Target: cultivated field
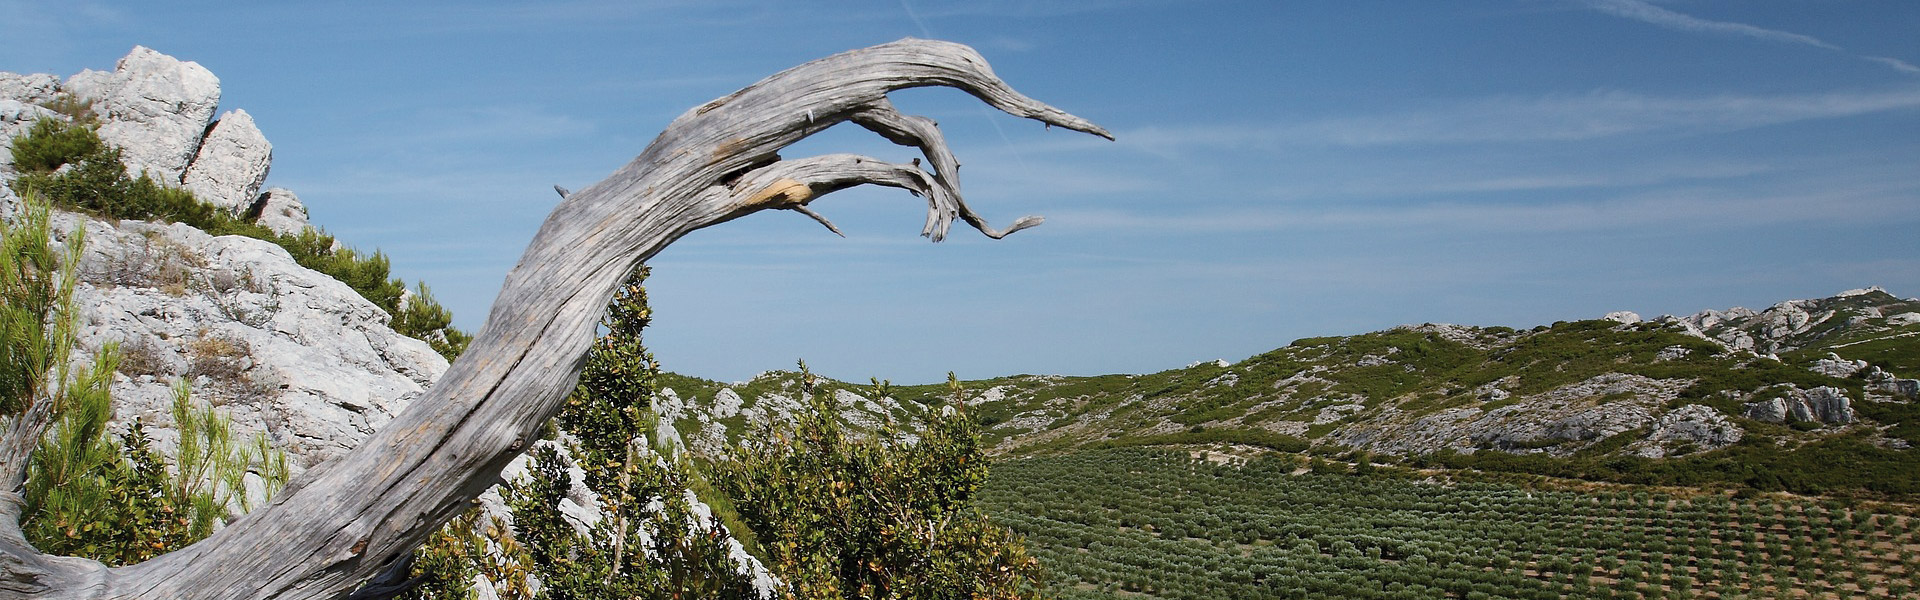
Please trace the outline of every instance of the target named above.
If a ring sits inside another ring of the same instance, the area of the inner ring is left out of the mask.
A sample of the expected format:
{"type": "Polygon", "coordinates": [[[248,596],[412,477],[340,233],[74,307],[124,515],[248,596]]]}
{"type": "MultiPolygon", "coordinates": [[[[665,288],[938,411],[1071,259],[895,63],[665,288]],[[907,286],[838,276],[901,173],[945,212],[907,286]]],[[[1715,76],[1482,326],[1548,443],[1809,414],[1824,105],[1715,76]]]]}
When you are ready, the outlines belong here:
{"type": "Polygon", "coordinates": [[[1586,490],[1451,480],[1403,470],[1360,469],[1329,462],[1310,470],[1299,455],[1269,454],[1248,459],[1136,447],[999,461],[982,499],[995,518],[1023,535],[1049,572],[1050,584],[1062,598],[1658,598],[1911,597],[1920,544],[1912,505],[1826,501],[1783,496],[1736,498],[1720,493],[1623,486],[1587,486],[1586,490]]]}

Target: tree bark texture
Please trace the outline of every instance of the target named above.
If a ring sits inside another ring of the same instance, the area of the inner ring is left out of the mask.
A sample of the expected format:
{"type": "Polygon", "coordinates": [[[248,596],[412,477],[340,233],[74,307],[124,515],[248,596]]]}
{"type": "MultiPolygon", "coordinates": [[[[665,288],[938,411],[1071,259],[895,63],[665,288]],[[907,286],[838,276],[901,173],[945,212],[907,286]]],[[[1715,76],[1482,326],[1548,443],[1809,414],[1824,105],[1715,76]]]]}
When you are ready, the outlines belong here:
{"type": "Polygon", "coordinates": [[[806,205],[824,194],[865,183],[903,188],[927,199],[929,216],[922,234],[938,242],[957,218],[995,239],[1040,221],[1022,217],[1004,230],[993,229],[961,200],[956,161],[932,120],[896,112],[885,96],[892,90],[924,86],[956,87],[1009,114],[1109,138],[1105,129],[1017,93],[995,76],[983,58],[967,46],[937,41],[906,39],[831,56],[789,69],[678,116],[636,159],[591,187],[568,194],[549,216],[507,279],[481,332],[432,389],[352,452],[302,474],[268,504],[200,542],[140,564],[110,569],[94,561],[38,554],[22,539],[16,524],[17,498],[0,498],[0,597],[73,598],[339,598],[410,551],[497,482],[501,468],[528,448],[575,384],[605,305],[629,271],[687,233],[766,209],[792,209],[834,227],[806,205]],[[898,144],[920,148],[933,170],[845,154],[782,160],[780,149],[842,121],[854,122],[898,144]]]}

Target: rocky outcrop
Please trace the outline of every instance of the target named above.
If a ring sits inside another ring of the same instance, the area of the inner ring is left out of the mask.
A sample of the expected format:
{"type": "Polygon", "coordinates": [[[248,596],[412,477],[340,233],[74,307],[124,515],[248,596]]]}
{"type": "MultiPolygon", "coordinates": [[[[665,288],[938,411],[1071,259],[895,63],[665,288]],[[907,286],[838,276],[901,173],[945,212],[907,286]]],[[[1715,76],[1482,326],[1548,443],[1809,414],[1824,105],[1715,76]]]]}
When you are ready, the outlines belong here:
{"type": "MultiPolygon", "coordinates": [[[[75,299],[83,328],[75,358],[86,361],[109,344],[119,344],[122,371],[113,383],[116,430],[138,421],[151,425],[158,448],[172,448],[171,407],[174,381],[189,380],[194,398],[220,406],[242,438],[262,433],[286,453],[296,472],[339,455],[381,426],[444,372],[448,363],[427,344],[388,330],[388,315],[339,281],[301,266],[273,243],[239,237],[211,237],[191,227],[127,221],[116,224],[64,214],[55,226],[61,234],[84,226],[87,250],[75,299]]],[[[84,71],[62,83],[51,75],[0,75],[0,133],[15,134],[40,117],[68,118],[40,105],[64,94],[91,99],[101,139],[118,147],[132,174],[147,171],[164,185],[182,185],[233,213],[252,211],[257,197],[272,201],[266,220],[283,233],[297,233],[305,224],[305,210],[291,192],[258,193],[274,154],[249,114],[236,109],[208,128],[219,99],[219,79],[199,65],[137,46],[110,71],[84,71]]],[[[0,190],[0,214],[15,211],[12,190],[0,190]]]]}
{"type": "Polygon", "coordinates": [[[1753,317],[1756,313],[1743,307],[1735,307],[1726,311],[1707,310],[1688,317],[1664,317],[1664,321],[1680,326],[1685,331],[1699,337],[1715,341],[1732,350],[1756,351],[1757,346],[1753,337],[1745,331],[1737,327],[1723,326],[1742,322],[1753,317]]]}
{"type": "Polygon", "coordinates": [[[1811,422],[1835,424],[1849,424],[1855,420],[1855,412],[1845,390],[1829,386],[1823,386],[1803,391],[1789,387],[1787,394],[1744,404],[1744,416],[1757,420],[1777,423],[1796,422],[1811,422]]]}
{"type": "Polygon", "coordinates": [[[1908,379],[1898,378],[1887,372],[1877,367],[1872,367],[1867,376],[1867,389],[1886,393],[1890,395],[1892,400],[1906,402],[1920,400],[1920,379],[1908,379]]]}
{"type": "Polygon", "coordinates": [[[1775,397],[1755,402],[1745,403],[1743,412],[1744,416],[1752,419],[1769,422],[1780,423],[1786,422],[1790,414],[1786,398],[1775,397]]]}
{"type": "Polygon", "coordinates": [[[1861,360],[1847,360],[1834,353],[1829,353],[1826,357],[1816,361],[1809,369],[1814,372],[1838,378],[1844,378],[1852,376],[1868,367],[1867,361],[1861,360]]]}
{"type": "Polygon", "coordinates": [[[1641,316],[1635,312],[1627,311],[1617,311],[1608,313],[1602,317],[1602,319],[1612,321],[1623,324],[1634,324],[1642,321],[1641,316]]]}
{"type": "Polygon", "coordinates": [[[235,236],[211,236],[187,226],[127,221],[117,225],[67,214],[56,227],[64,232],[84,222],[86,239],[81,278],[75,297],[82,326],[79,354],[86,357],[110,343],[119,343],[123,361],[112,389],[116,402],[115,428],[123,428],[134,421],[152,424],[158,445],[169,448],[171,387],[178,378],[190,380],[195,398],[217,406],[233,419],[236,433],[249,437],[263,431],[276,446],[286,450],[296,471],[342,453],[389,420],[443,373],[448,362],[423,342],[389,330],[387,314],[340,281],[297,265],[284,250],[268,242],[235,236]]]}
{"type": "Polygon", "coordinates": [[[180,60],[137,45],[132,52],[118,61],[113,72],[86,70],[68,79],[63,88],[74,96],[93,100],[93,110],[103,118],[98,133],[103,140],[122,149],[122,157],[130,174],[137,175],[144,171],[163,183],[178,185],[197,152],[220,100],[220,84],[213,74],[195,62],[180,60]]]}
{"type": "Polygon", "coordinates": [[[254,205],[256,223],[282,235],[295,235],[310,226],[306,207],[291,190],[276,187],[269,189],[258,197],[254,205]]]}
{"type": "Polygon", "coordinates": [[[1479,407],[1451,408],[1420,416],[1389,413],[1330,432],[1329,439],[1347,446],[1396,455],[1423,454],[1448,449],[1465,452],[1490,449],[1521,453],[1569,454],[1597,441],[1653,425],[1665,406],[1685,388],[1687,382],[1653,379],[1636,375],[1608,373],[1542,393],[1516,397],[1494,385],[1480,391],[1482,399],[1497,396],[1503,405],[1489,410],[1479,407]]]}
{"type": "MultiPolygon", "coordinates": [[[[281,234],[296,234],[309,226],[306,208],[297,196],[282,187],[261,191],[271,167],[272,146],[246,111],[233,110],[212,121],[220,97],[219,80],[195,62],[185,62],[144,47],[136,47],[110,72],[86,70],[69,78],[64,85],[55,75],[0,73],[0,151],[38,118],[69,119],[44,106],[64,94],[89,100],[101,122],[98,132],[104,141],[120,149],[130,174],[146,173],[161,184],[186,188],[201,200],[220,207],[237,216],[254,218],[259,224],[281,234]]],[[[0,152],[0,173],[6,173],[10,154],[0,152]]]]}
{"type": "Polygon", "coordinates": [[[1651,458],[1662,458],[1684,450],[1688,452],[1713,450],[1737,443],[1744,437],[1741,428],[1725,416],[1712,408],[1704,405],[1689,404],[1662,415],[1654,424],[1646,437],[1629,446],[1628,451],[1636,455],[1651,458]]]}
{"type": "Polygon", "coordinates": [[[255,125],[250,115],[243,110],[235,110],[224,115],[209,128],[182,180],[183,187],[191,191],[201,200],[222,208],[235,215],[243,215],[252,209],[268,174],[272,155],[271,145],[255,125]]]}
{"type": "MultiPolygon", "coordinates": [[[[1855,412],[1851,405],[1851,401],[1845,389],[1827,386],[1822,386],[1805,392],[1803,402],[1808,417],[1824,423],[1841,424],[1849,424],[1855,421],[1855,412]]],[[[1796,412],[1796,418],[1800,413],[1796,412]]]]}
{"type": "Polygon", "coordinates": [[[1884,331],[1911,323],[1905,316],[1917,300],[1896,298],[1878,286],[1845,291],[1828,298],[1784,301],[1759,312],[1739,307],[1723,311],[1709,310],[1686,317],[1663,317],[1661,321],[1680,327],[1685,332],[1717,342],[1730,349],[1763,355],[1774,355],[1812,346],[1838,331],[1847,331],[1856,337],[1864,332],[1884,331]]]}
{"type": "Polygon", "coordinates": [[[51,74],[20,74],[8,72],[0,72],[0,100],[10,100],[26,104],[38,105],[50,102],[57,97],[60,91],[59,79],[51,74]]]}

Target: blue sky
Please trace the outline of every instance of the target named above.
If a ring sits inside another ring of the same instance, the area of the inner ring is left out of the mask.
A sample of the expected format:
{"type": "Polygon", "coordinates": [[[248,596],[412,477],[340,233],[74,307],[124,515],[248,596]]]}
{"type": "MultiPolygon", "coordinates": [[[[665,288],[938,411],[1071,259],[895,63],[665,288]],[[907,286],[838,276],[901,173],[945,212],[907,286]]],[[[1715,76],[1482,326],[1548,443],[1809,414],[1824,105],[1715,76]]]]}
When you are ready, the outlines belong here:
{"type": "MultiPolygon", "coordinates": [[[[909,90],[894,97],[904,111],[938,119],[961,159],[968,200],[994,223],[1039,213],[1047,225],[995,242],[961,230],[937,246],[917,237],[924,205],[899,190],[850,190],[813,204],[849,234],[842,240],[793,212],[768,212],[690,235],[653,260],[651,346],[668,370],[733,381],[804,359],[827,376],[916,382],[1029,373],[1150,372],[1215,358],[1239,359],[1309,336],[1353,334],[1421,321],[1526,326],[1632,309],[1648,316],[1820,296],[1873,284],[1912,297],[1920,284],[1920,3],[1794,0],[1369,2],[1033,1],[394,3],[216,6],[211,3],[0,2],[0,71],[70,73],[107,68],[136,43],[205,65],[223,80],[223,108],[246,108],[276,147],[269,183],[297,191],[318,223],[357,247],[385,250],[401,277],[426,280],[464,326],[476,329],[500,281],[557,197],[550,186],[584,187],[626,162],[678,113],[804,60],[913,35],[974,45],[1016,89],[1110,128],[1114,143],[992,113],[953,90],[909,90]]],[[[859,152],[905,162],[910,151],[840,126],[784,154],[859,152]]]]}

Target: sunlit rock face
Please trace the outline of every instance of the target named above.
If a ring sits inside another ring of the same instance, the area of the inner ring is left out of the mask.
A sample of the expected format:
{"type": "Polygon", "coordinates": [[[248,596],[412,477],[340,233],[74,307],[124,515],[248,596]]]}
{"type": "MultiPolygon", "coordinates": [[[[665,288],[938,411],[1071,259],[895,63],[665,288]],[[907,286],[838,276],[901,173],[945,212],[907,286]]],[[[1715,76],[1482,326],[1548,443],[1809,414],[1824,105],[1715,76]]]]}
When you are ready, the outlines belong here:
{"type": "Polygon", "coordinates": [[[121,148],[129,173],[137,176],[143,172],[163,183],[177,186],[194,160],[220,101],[220,85],[217,77],[197,63],[179,60],[138,45],[109,72],[86,70],[69,78],[61,91],[93,101],[93,109],[103,120],[98,132],[103,141],[121,148]]]}
{"type": "Polygon", "coordinates": [[[268,174],[272,155],[272,146],[256,126],[251,116],[243,110],[236,110],[225,114],[209,128],[183,178],[181,186],[191,191],[201,200],[222,208],[238,217],[251,211],[260,195],[260,189],[268,174]]]}

